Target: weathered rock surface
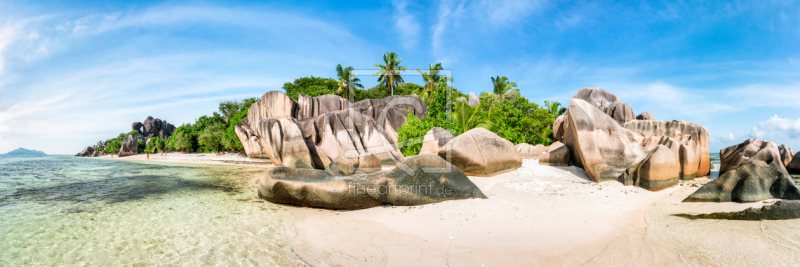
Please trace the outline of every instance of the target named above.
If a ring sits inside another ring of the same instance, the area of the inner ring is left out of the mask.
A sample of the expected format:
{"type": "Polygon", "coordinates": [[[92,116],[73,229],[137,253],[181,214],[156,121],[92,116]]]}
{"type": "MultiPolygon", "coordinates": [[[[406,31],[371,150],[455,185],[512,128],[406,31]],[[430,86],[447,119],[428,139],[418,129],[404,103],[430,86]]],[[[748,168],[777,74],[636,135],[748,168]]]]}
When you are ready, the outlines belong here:
{"type": "Polygon", "coordinates": [[[138,138],[133,136],[134,135],[128,135],[122,145],[119,152],[119,156],[123,156],[134,155],[138,154],[138,138]]]}
{"type": "Polygon", "coordinates": [[[480,103],[480,98],[472,92],[469,93],[467,105],[474,107],[479,106],[481,102],[480,103]]]}
{"type": "Polygon", "coordinates": [[[445,145],[450,148],[441,150],[437,154],[444,159],[450,158],[450,162],[466,174],[472,176],[492,176],[514,170],[522,165],[522,158],[512,143],[509,141],[500,137],[492,132],[482,128],[474,128],[454,138],[445,145]]]}
{"type": "Polygon", "coordinates": [[[333,95],[324,95],[313,97],[308,96],[302,93],[298,95],[298,109],[297,119],[303,120],[302,119],[314,117],[330,112],[340,111],[349,108],[350,104],[348,100],[339,96],[333,95]]]}
{"type": "Polygon", "coordinates": [[[564,129],[564,125],[565,119],[567,114],[565,113],[566,114],[559,115],[554,122],[553,127],[552,125],[554,140],[556,141],[563,142],[564,129]]]}
{"type": "Polygon", "coordinates": [[[550,145],[545,152],[545,154],[540,158],[539,163],[540,165],[557,166],[569,166],[571,158],[570,151],[563,143],[557,141],[550,145]]]}
{"type": "Polygon", "coordinates": [[[752,220],[756,221],[761,220],[784,220],[800,218],[800,200],[782,200],[770,205],[764,206],[761,208],[750,208],[737,212],[728,212],[705,214],[692,215],[690,214],[678,214],[675,216],[683,217],[689,219],[715,219],[738,220],[752,220]]]}
{"type": "Polygon", "coordinates": [[[293,118],[293,122],[301,130],[314,167],[318,169],[327,169],[333,160],[343,156],[348,159],[339,161],[356,162],[364,155],[371,154],[376,156],[386,165],[394,165],[395,160],[402,159],[402,155],[396,147],[397,139],[397,129],[406,122],[409,108],[415,116],[423,117],[427,107],[415,96],[392,96],[381,99],[369,99],[350,104],[346,99],[333,95],[310,97],[304,94],[299,94],[299,101],[295,101],[280,91],[272,91],[262,95],[262,100],[253,104],[248,112],[248,116],[242,120],[242,126],[236,126],[235,131],[243,145],[247,156],[255,158],[268,158],[272,156],[271,148],[265,147],[263,131],[259,129],[261,121],[266,119],[293,118]]]}
{"type": "Polygon", "coordinates": [[[686,202],[752,202],[775,198],[781,199],[796,200],[800,199],[800,190],[795,184],[791,177],[783,168],[783,166],[779,161],[775,160],[768,164],[760,160],[751,160],[731,168],[717,179],[706,184],[683,201],[686,202]]]}
{"type": "Polygon", "coordinates": [[[800,152],[796,153],[790,162],[790,163],[786,165],[786,167],[787,171],[791,174],[800,174],[800,152]]]}
{"type": "Polygon", "coordinates": [[[258,141],[260,145],[267,153],[274,164],[281,166],[296,168],[315,168],[311,158],[311,154],[303,136],[302,132],[293,118],[287,117],[281,117],[279,118],[269,118],[260,121],[256,128],[259,137],[258,141]]]}
{"type": "Polygon", "coordinates": [[[325,171],[308,169],[296,169],[284,167],[274,167],[267,170],[259,180],[259,197],[271,202],[299,206],[352,210],[374,207],[384,204],[404,206],[428,204],[451,200],[487,197],[473,184],[465,174],[434,154],[430,153],[423,153],[419,155],[406,158],[401,162],[406,168],[399,167],[379,172],[343,177],[334,176],[325,171]],[[424,168],[450,169],[450,172],[424,172],[424,168]]]}
{"type": "MultiPolygon", "coordinates": [[[[701,125],[680,120],[668,121],[646,120],[634,120],[624,124],[625,128],[632,131],[643,135],[646,139],[652,137],[670,137],[677,143],[674,152],[680,162],[682,180],[691,180],[697,177],[707,176],[711,168],[709,152],[709,132],[701,125]]],[[[666,144],[668,147],[673,148],[673,142],[659,139],[660,144],[666,144]]],[[[655,147],[654,146],[646,149],[648,151],[655,147]]]]}
{"type": "Polygon", "coordinates": [[[132,125],[132,131],[137,131],[142,134],[145,141],[149,141],[150,138],[157,136],[161,138],[165,138],[172,135],[176,128],[173,124],[168,123],[167,121],[155,118],[149,116],[142,122],[134,122],[132,125]]]}
{"type": "Polygon", "coordinates": [[[651,113],[647,112],[642,112],[642,113],[636,116],[636,120],[656,120],[656,118],[651,113]]]}
{"type": "Polygon", "coordinates": [[[723,175],[727,170],[748,162],[756,160],[765,162],[768,164],[772,163],[773,161],[781,163],[778,169],[786,171],[784,164],[782,163],[778,147],[776,144],[770,141],[764,141],[756,139],[749,139],[740,144],[728,147],[720,151],[720,175],[723,175]]]}
{"type": "Polygon", "coordinates": [[[621,182],[626,185],[634,185],[652,191],[658,191],[678,184],[681,171],[678,159],[678,155],[674,154],[673,150],[663,145],[657,145],[648,155],[643,161],[628,169],[621,177],[621,182]]]}
{"type": "Polygon", "coordinates": [[[573,99],[580,99],[585,101],[596,107],[612,118],[621,125],[623,125],[628,121],[636,119],[636,116],[628,104],[624,102],[615,95],[601,88],[583,88],[576,93],[573,97],[573,99]]]}
{"type": "Polygon", "coordinates": [[[95,148],[91,146],[89,146],[87,147],[79,153],[74,156],[83,157],[87,157],[92,156],[95,152],[95,148]]]}
{"type": "Polygon", "coordinates": [[[572,162],[577,166],[585,169],[589,178],[596,182],[611,180],[616,180],[629,168],[642,161],[648,155],[639,144],[644,139],[638,134],[624,128],[616,121],[595,106],[581,99],[573,98],[570,102],[564,125],[564,138],[565,144],[571,151],[572,162]]]}
{"type": "Polygon", "coordinates": [[[248,111],[248,115],[242,120],[242,125],[246,128],[252,131],[254,126],[263,119],[283,117],[289,117],[296,118],[299,111],[299,107],[296,101],[281,91],[270,91],[261,96],[260,100],[252,104],[248,111]]]}
{"type": "Polygon", "coordinates": [[[782,145],[778,147],[779,153],[781,157],[781,161],[784,165],[788,165],[792,160],[795,154],[796,154],[794,150],[784,144],[782,144],[782,145]]]}
{"type": "Polygon", "coordinates": [[[134,122],[132,125],[132,131],[137,131],[141,134],[143,133],[142,131],[143,125],[144,127],[143,123],[139,122],[134,122]]]}
{"type": "Polygon", "coordinates": [[[515,146],[517,151],[523,159],[539,159],[547,153],[548,147],[541,144],[532,145],[525,143],[520,143],[515,146]]]}
{"type": "Polygon", "coordinates": [[[455,137],[450,132],[445,129],[438,127],[434,127],[426,133],[423,139],[423,143],[420,152],[420,154],[424,152],[430,152],[436,154],[444,147],[446,143],[447,143],[455,137]]]}

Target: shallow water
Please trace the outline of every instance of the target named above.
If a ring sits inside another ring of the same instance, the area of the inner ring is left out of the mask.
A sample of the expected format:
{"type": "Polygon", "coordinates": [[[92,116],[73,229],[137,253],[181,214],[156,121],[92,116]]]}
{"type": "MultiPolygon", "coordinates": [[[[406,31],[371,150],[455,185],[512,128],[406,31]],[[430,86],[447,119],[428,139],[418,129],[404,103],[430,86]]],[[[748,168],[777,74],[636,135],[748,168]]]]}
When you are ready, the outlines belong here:
{"type": "Polygon", "coordinates": [[[303,264],[291,252],[291,246],[283,237],[283,229],[292,219],[291,208],[262,201],[257,198],[254,183],[263,168],[238,166],[211,166],[155,164],[60,156],[34,157],[0,157],[0,266],[31,265],[67,265],[112,266],[127,265],[143,266],[160,265],[238,265],[253,266],[274,265],[289,266],[303,264]]]}

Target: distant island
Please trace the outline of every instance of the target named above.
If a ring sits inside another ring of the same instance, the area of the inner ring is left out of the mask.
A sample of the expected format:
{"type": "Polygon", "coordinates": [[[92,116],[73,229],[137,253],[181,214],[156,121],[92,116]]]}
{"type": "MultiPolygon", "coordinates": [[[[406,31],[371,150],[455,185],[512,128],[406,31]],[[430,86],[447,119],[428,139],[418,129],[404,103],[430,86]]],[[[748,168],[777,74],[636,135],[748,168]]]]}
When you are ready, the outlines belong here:
{"type": "Polygon", "coordinates": [[[17,149],[2,155],[15,156],[19,156],[23,155],[28,156],[44,156],[48,155],[41,151],[35,150],[31,150],[23,148],[21,148],[21,147],[17,149]]]}

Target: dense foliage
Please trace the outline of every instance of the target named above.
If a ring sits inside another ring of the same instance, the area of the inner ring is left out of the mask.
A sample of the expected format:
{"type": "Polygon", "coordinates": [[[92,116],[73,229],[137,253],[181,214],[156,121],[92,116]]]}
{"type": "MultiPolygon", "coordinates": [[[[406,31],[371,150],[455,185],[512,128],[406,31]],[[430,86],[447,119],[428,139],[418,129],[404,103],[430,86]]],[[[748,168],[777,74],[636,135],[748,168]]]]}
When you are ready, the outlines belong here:
{"type": "Polygon", "coordinates": [[[339,83],[336,79],[317,77],[312,76],[310,77],[304,77],[296,79],[291,83],[288,82],[283,85],[283,89],[288,96],[294,99],[298,98],[299,93],[303,93],[312,97],[327,94],[336,94],[339,87],[339,83]]]}
{"type": "Polygon", "coordinates": [[[437,90],[433,91],[428,99],[428,110],[426,116],[421,120],[412,115],[410,111],[407,117],[407,121],[398,131],[398,147],[405,156],[416,155],[420,152],[424,135],[431,129],[435,127],[441,127],[456,135],[461,133],[458,126],[452,120],[451,114],[453,103],[456,97],[451,96],[461,94],[441,81],[437,86],[437,90]],[[448,102],[448,94],[451,94],[450,100],[448,102]]]}
{"type": "Polygon", "coordinates": [[[235,133],[235,126],[241,124],[243,118],[247,116],[247,113],[252,104],[260,99],[254,98],[250,98],[240,101],[225,101],[220,103],[219,112],[213,112],[212,116],[202,116],[196,120],[194,124],[186,124],[178,127],[170,138],[166,142],[165,149],[169,151],[200,152],[206,153],[227,151],[234,152],[242,151],[243,147],[238,137],[235,133]]]}

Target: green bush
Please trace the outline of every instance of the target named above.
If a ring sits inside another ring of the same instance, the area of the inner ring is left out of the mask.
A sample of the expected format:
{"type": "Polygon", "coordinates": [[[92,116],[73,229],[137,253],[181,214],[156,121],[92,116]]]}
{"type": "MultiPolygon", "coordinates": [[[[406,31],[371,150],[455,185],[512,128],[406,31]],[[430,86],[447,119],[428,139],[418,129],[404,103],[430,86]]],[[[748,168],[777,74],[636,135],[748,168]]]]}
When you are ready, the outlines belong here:
{"type": "Polygon", "coordinates": [[[480,108],[487,114],[492,125],[491,130],[501,137],[510,141],[515,144],[524,143],[549,145],[552,141],[549,137],[552,132],[552,125],[555,119],[548,109],[543,108],[521,96],[516,96],[505,99],[499,99],[488,97],[482,97],[480,108]]]}
{"type": "Polygon", "coordinates": [[[312,97],[327,94],[335,94],[338,88],[338,83],[335,79],[318,77],[310,76],[312,77],[304,77],[296,79],[291,83],[285,83],[283,86],[285,93],[290,97],[294,99],[298,98],[299,93],[303,93],[312,97]]]}

